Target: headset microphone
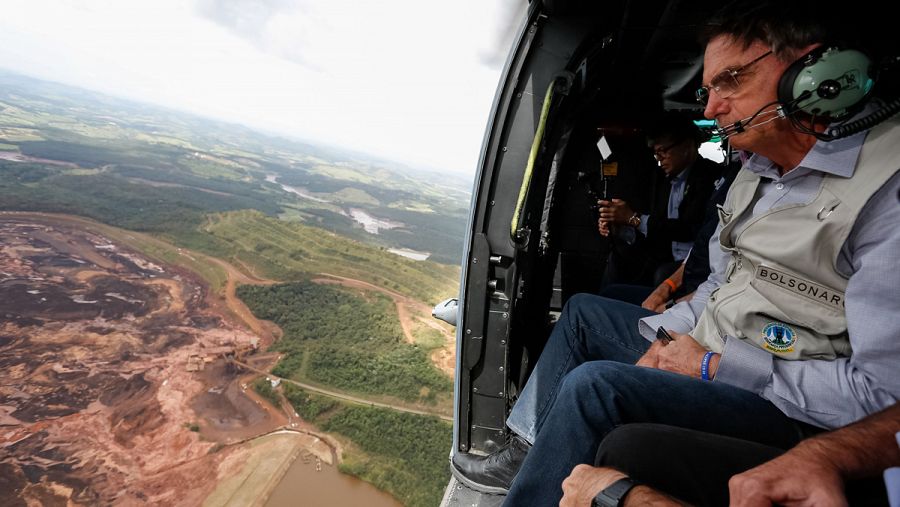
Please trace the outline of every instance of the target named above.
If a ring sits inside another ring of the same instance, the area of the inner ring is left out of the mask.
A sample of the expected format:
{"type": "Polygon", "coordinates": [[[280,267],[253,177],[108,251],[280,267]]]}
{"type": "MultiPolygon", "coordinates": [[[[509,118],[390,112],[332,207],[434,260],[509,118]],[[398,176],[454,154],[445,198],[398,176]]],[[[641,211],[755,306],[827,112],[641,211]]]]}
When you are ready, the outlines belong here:
{"type": "Polygon", "coordinates": [[[766,108],[778,103],[776,101],[765,105],[752,115],[725,126],[720,126],[713,129],[713,134],[724,140],[732,136],[746,131],[746,130],[760,126],[776,119],[784,117],[783,108],[779,105],[766,111],[766,108]],[[759,116],[766,119],[754,124],[750,124],[759,116]],[[774,114],[775,116],[768,118],[767,117],[774,114]]]}
{"type": "Polygon", "coordinates": [[[758,127],[775,120],[786,117],[790,113],[785,111],[794,111],[793,106],[798,102],[808,99],[811,94],[809,91],[804,91],[796,98],[787,104],[783,104],[778,101],[772,102],[764,105],[755,113],[748,117],[725,126],[714,129],[714,134],[720,137],[724,140],[733,135],[741,133],[749,129],[758,127]],[[750,124],[759,117],[764,118],[757,123],[750,124]],[[769,107],[775,105],[772,109],[766,110],[769,107]]]}

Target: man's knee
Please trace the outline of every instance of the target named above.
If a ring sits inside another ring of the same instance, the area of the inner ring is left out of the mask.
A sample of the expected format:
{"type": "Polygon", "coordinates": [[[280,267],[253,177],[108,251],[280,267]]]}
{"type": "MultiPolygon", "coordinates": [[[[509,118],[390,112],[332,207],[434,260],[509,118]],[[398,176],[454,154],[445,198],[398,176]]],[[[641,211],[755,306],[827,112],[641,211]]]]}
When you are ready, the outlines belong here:
{"type": "Polygon", "coordinates": [[[563,315],[569,318],[573,318],[577,316],[583,316],[587,308],[594,309],[606,299],[592,294],[584,293],[580,293],[572,296],[566,303],[563,310],[563,315]]]}
{"type": "Polygon", "coordinates": [[[611,467],[621,470],[640,468],[640,460],[649,459],[657,455],[655,451],[660,433],[656,429],[659,425],[639,423],[633,423],[616,427],[603,439],[596,455],[595,465],[611,467]]]}
{"type": "Polygon", "coordinates": [[[632,369],[636,367],[613,361],[591,361],[577,366],[565,376],[560,387],[559,397],[567,398],[584,401],[598,401],[601,396],[614,391],[617,380],[621,380],[627,373],[623,370],[632,369]]]}
{"type": "Polygon", "coordinates": [[[622,302],[591,294],[582,293],[572,296],[567,302],[563,310],[562,319],[573,326],[582,325],[586,323],[590,323],[591,327],[608,327],[609,321],[607,312],[616,311],[613,306],[623,304],[622,302]]]}

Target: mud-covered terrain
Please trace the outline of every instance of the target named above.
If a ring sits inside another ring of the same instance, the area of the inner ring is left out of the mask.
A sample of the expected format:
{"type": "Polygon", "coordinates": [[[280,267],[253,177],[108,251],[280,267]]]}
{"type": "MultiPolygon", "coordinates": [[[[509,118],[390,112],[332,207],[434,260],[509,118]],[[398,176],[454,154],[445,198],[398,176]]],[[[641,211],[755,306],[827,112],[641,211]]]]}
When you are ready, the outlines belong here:
{"type": "Polygon", "coordinates": [[[221,358],[228,354],[251,354],[257,337],[225,320],[206,305],[206,287],[190,274],[152,262],[105,237],[58,220],[0,214],[0,436],[0,505],[133,504],[164,505],[199,505],[215,486],[219,465],[232,450],[226,444],[269,430],[284,423],[239,389],[243,380],[221,358]]]}

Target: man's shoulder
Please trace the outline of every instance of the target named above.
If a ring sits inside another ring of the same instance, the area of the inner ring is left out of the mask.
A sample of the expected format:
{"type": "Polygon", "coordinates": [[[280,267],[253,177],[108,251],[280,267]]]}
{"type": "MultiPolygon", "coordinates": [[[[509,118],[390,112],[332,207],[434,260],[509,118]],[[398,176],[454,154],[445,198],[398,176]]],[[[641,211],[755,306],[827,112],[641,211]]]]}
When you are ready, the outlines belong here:
{"type": "Polygon", "coordinates": [[[700,157],[695,163],[688,176],[688,180],[694,183],[699,183],[710,186],[722,176],[722,165],[706,158],[700,157]]]}

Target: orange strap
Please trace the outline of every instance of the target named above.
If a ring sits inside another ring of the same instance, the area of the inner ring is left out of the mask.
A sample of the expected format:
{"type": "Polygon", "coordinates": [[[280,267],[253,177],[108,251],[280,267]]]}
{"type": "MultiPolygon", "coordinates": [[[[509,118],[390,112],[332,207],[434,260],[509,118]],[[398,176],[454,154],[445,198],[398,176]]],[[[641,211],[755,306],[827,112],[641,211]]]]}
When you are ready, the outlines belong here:
{"type": "Polygon", "coordinates": [[[675,282],[668,278],[664,280],[664,283],[668,285],[671,289],[672,291],[676,291],[678,287],[675,283],[675,282]]]}

